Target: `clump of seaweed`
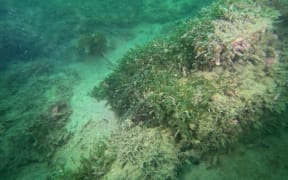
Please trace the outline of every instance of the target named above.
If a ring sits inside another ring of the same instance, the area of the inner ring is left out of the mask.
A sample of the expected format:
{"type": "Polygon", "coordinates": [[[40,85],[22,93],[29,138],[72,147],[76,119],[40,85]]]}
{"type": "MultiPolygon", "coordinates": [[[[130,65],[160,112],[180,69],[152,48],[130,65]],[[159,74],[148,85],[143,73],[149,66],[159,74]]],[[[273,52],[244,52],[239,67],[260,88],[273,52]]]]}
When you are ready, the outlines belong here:
{"type": "Polygon", "coordinates": [[[103,54],[107,49],[107,40],[104,34],[100,33],[90,33],[92,34],[82,35],[79,39],[79,40],[77,48],[78,54],[81,56],[103,56],[103,54]]]}
{"type": "Polygon", "coordinates": [[[82,35],[79,39],[77,47],[77,49],[79,57],[83,58],[103,58],[110,66],[114,67],[114,65],[112,61],[108,58],[107,58],[105,54],[108,48],[106,36],[102,33],[92,33],[90,34],[82,35]]]}
{"type": "Polygon", "coordinates": [[[178,161],[178,155],[174,140],[171,137],[169,130],[165,129],[155,128],[147,128],[139,126],[133,126],[135,125],[131,120],[127,119],[123,124],[119,131],[112,135],[110,144],[115,150],[117,157],[111,168],[112,170],[107,173],[104,178],[111,179],[119,178],[138,179],[138,178],[145,179],[149,179],[153,178],[158,179],[174,179],[176,176],[176,172],[178,161]]]}
{"type": "Polygon", "coordinates": [[[71,168],[63,166],[58,168],[50,177],[54,179],[128,179],[149,179],[153,178],[162,179],[175,179],[177,172],[179,162],[177,148],[174,139],[172,138],[170,130],[162,128],[148,128],[135,124],[130,119],[126,119],[119,129],[114,132],[109,138],[104,138],[96,140],[93,148],[87,156],[83,155],[79,167],[71,168]]]}
{"type": "Polygon", "coordinates": [[[64,145],[67,142],[71,135],[65,128],[65,126],[72,112],[70,106],[65,102],[60,102],[60,101],[51,105],[51,107],[46,111],[48,112],[44,114],[36,120],[31,123],[24,132],[24,135],[27,139],[27,145],[29,144],[41,154],[45,159],[49,159],[55,152],[57,147],[64,145]]]}
{"type": "Polygon", "coordinates": [[[80,164],[80,167],[77,168],[77,170],[72,170],[66,167],[60,167],[60,171],[56,172],[58,173],[50,176],[52,177],[49,178],[56,179],[68,179],[66,180],[72,179],[79,180],[88,179],[86,180],[95,179],[101,179],[111,168],[112,164],[116,159],[116,155],[115,150],[110,148],[108,143],[106,139],[100,139],[102,140],[97,140],[95,144],[88,157],[82,157],[80,164]]]}
{"type": "MultiPolygon", "coordinates": [[[[252,11],[245,2],[240,2],[238,3],[228,4],[227,7],[214,7],[216,10],[221,9],[222,15],[216,19],[208,19],[191,22],[198,24],[192,28],[181,36],[184,47],[189,47],[189,50],[193,52],[188,60],[195,69],[207,70],[211,70],[216,66],[223,66],[227,68],[231,67],[235,62],[243,60],[244,61],[258,61],[263,62],[265,57],[268,56],[266,52],[256,52],[261,45],[256,46],[257,43],[263,39],[263,36],[267,35],[272,27],[272,23],[280,14],[276,11],[271,11],[268,9],[261,9],[255,5],[254,6],[256,9],[252,11]]],[[[273,49],[272,57],[276,58],[276,53],[273,49]]],[[[260,50],[264,49],[266,47],[261,47],[260,50]]]]}
{"type": "Polygon", "coordinates": [[[4,156],[1,158],[6,165],[1,167],[0,171],[3,172],[10,170],[14,170],[30,163],[39,162],[50,160],[57,148],[66,143],[71,134],[65,128],[72,111],[69,102],[72,95],[71,86],[78,78],[76,73],[66,70],[59,73],[55,72],[56,65],[50,62],[41,61],[15,64],[9,66],[6,71],[1,72],[1,78],[0,82],[3,87],[0,91],[0,95],[3,99],[0,104],[0,111],[1,121],[4,131],[1,137],[1,144],[3,148],[4,156]]]}

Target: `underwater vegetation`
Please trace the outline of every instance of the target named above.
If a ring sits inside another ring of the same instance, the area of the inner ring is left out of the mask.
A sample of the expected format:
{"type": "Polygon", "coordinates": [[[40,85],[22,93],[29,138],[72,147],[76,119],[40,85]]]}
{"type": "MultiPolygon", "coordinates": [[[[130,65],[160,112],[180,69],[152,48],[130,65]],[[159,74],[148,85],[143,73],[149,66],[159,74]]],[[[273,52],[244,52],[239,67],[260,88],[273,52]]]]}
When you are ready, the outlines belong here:
{"type": "Polygon", "coordinates": [[[1,131],[0,129],[1,136],[0,140],[1,162],[0,168],[1,176],[10,170],[15,170],[31,163],[43,162],[50,160],[57,148],[65,144],[72,135],[66,130],[65,126],[72,112],[69,103],[72,94],[71,87],[71,83],[76,83],[78,78],[74,71],[63,70],[61,74],[56,74],[57,65],[43,59],[41,62],[31,62],[24,66],[21,62],[9,66],[6,70],[1,72],[0,82],[2,87],[0,91],[1,102],[0,103],[1,131]]]}
{"type": "Polygon", "coordinates": [[[71,134],[64,128],[72,112],[70,107],[68,106],[67,102],[57,102],[51,105],[51,107],[47,110],[47,114],[43,114],[40,118],[34,121],[28,126],[23,135],[23,136],[27,138],[26,148],[29,147],[29,144],[32,145],[29,149],[37,149],[45,158],[49,159],[54,153],[57,147],[61,146],[65,144],[69,138],[71,134]]]}
{"type": "Polygon", "coordinates": [[[113,133],[111,137],[102,139],[96,140],[94,145],[88,157],[82,157],[81,164],[77,170],[71,170],[66,167],[60,167],[61,171],[51,176],[52,179],[121,179],[125,179],[128,177],[134,179],[176,179],[176,170],[179,164],[177,148],[174,140],[171,136],[171,132],[169,130],[160,128],[147,128],[140,125],[136,126],[128,119],[123,122],[120,129],[113,133]]]}
{"type": "Polygon", "coordinates": [[[103,54],[107,49],[107,41],[105,35],[100,33],[94,33],[90,34],[81,36],[79,40],[77,49],[80,56],[103,56],[103,54]]]}
{"type": "Polygon", "coordinates": [[[97,139],[88,157],[82,157],[81,162],[81,166],[75,171],[70,170],[65,167],[66,166],[60,167],[60,172],[52,174],[49,178],[52,179],[67,180],[71,179],[75,180],[92,179],[99,179],[103,177],[111,168],[112,164],[115,160],[116,159],[116,155],[113,151],[109,151],[108,144],[106,139],[97,139]]]}
{"type": "MultiPolygon", "coordinates": [[[[270,133],[277,128],[281,128],[286,122],[279,116],[287,109],[287,61],[281,51],[286,44],[279,40],[273,29],[273,23],[281,15],[278,11],[263,4],[244,0],[242,1],[220,1],[213,4],[210,8],[203,11],[199,17],[188,21],[176,31],[167,38],[153,41],[142,47],[138,47],[126,54],[115,71],[111,74],[93,90],[92,95],[99,100],[107,100],[114,110],[120,115],[123,120],[127,119],[132,122],[132,128],[136,131],[139,125],[146,127],[148,132],[153,128],[169,129],[178,149],[173,152],[179,155],[175,159],[180,158],[180,154],[187,154],[186,159],[189,159],[189,152],[196,152],[200,155],[232,148],[234,144],[240,141],[246,141],[256,134],[270,133]]],[[[139,151],[135,150],[136,155],[130,154],[131,158],[137,158],[122,162],[122,170],[120,174],[124,172],[130,161],[134,162],[140,159],[137,155],[139,151]]],[[[114,165],[119,164],[124,154],[120,148],[116,150],[118,155],[114,165]]],[[[169,178],[157,172],[154,177],[169,178]]],[[[156,164],[164,164],[165,160],[156,159],[156,164]]],[[[141,136],[146,133],[142,132],[134,135],[141,136]]],[[[150,171],[155,172],[149,167],[145,168],[150,171]]],[[[112,169],[107,175],[113,174],[112,169]]],[[[124,144],[126,138],[122,137],[124,144]]],[[[170,169],[175,172],[175,167],[170,169]]],[[[132,145],[133,140],[129,140],[132,145]]],[[[135,145],[136,150],[139,145],[135,145]]],[[[148,180],[150,176],[145,176],[148,180]]]]}
{"type": "MultiPolygon", "coordinates": [[[[210,0],[198,2],[182,0],[176,1],[143,0],[133,1],[129,0],[84,1],[72,0],[67,3],[60,1],[41,2],[32,0],[24,1],[4,0],[0,8],[0,87],[0,143],[0,177],[19,177],[24,174],[19,172],[27,167],[40,164],[45,164],[47,172],[42,173],[48,179],[177,179],[187,165],[194,167],[204,161],[208,162],[208,168],[216,167],[220,162],[217,155],[234,151],[238,142],[248,145],[259,143],[259,152],[266,151],[261,161],[276,172],[287,170],[287,164],[282,163],[288,158],[285,145],[277,145],[261,139],[283,129],[288,132],[287,111],[288,94],[287,31],[287,2],[283,0],[220,0],[205,9],[195,19],[187,19],[189,15],[194,15],[204,2],[208,4],[210,0]],[[170,21],[174,22],[162,26],[172,32],[145,45],[131,50],[124,56],[115,70],[93,89],[92,96],[99,100],[105,100],[119,116],[120,127],[109,138],[97,131],[97,125],[107,123],[110,119],[89,119],[82,129],[81,122],[86,120],[81,117],[69,125],[70,129],[66,129],[75,104],[70,102],[75,92],[74,85],[78,83],[80,75],[69,69],[75,54],[81,57],[91,57],[104,56],[110,49],[110,40],[119,36],[129,39],[140,30],[132,30],[137,24],[156,23],[165,24],[170,21]],[[22,60],[32,59],[22,64],[16,61],[2,69],[2,65],[15,59],[22,60]],[[50,59],[38,58],[46,53],[54,57],[50,59]],[[97,139],[98,134],[106,137],[97,139]],[[81,130],[77,131],[78,123],[81,130]]],[[[227,161],[238,168],[238,164],[247,164],[240,155],[240,162],[227,161]]],[[[247,169],[253,169],[249,166],[238,171],[244,174],[247,169]]]]}
{"type": "MultiPolygon", "coordinates": [[[[53,164],[52,160],[56,151],[60,149],[73,136],[65,127],[72,112],[70,99],[72,95],[73,85],[78,82],[78,74],[67,69],[73,56],[78,53],[82,56],[97,56],[107,50],[107,40],[111,40],[106,33],[120,36],[135,33],[133,29],[136,25],[150,23],[166,23],[186,18],[187,14],[192,15],[201,7],[196,3],[192,3],[168,1],[164,3],[152,0],[146,1],[129,1],[125,0],[121,1],[110,0],[106,1],[90,1],[82,2],[74,0],[68,2],[58,1],[43,2],[31,0],[24,1],[10,0],[2,0],[0,10],[0,47],[1,61],[0,65],[1,71],[0,81],[1,85],[0,92],[1,101],[0,106],[0,177],[18,176],[18,172],[34,164],[45,164],[50,168],[53,164]],[[67,58],[69,62],[58,63],[67,58]],[[105,36],[100,33],[94,32],[105,32],[105,36]],[[75,50],[75,46],[80,48],[75,50]]],[[[86,168],[80,169],[78,174],[84,172],[89,174],[88,169],[96,167],[98,173],[93,172],[91,177],[101,178],[109,171],[111,166],[96,162],[95,157],[111,163],[117,160],[103,155],[102,151],[96,149],[101,145],[95,147],[96,151],[91,152],[91,157],[84,157],[82,163],[86,168]]],[[[148,165],[154,163],[152,159],[162,158],[162,152],[159,156],[156,147],[147,160],[148,165]]],[[[154,169],[161,169],[160,165],[156,162],[154,169]]],[[[103,149],[111,148],[110,144],[103,146],[103,149]]],[[[152,172],[145,172],[148,178],[152,172]]],[[[169,167],[175,166],[169,162],[169,167]]],[[[139,159],[138,167],[142,164],[139,159]]],[[[159,140],[153,143],[160,144],[159,140]]],[[[204,1],[208,4],[211,1],[204,1]]],[[[171,153],[175,157],[176,153],[171,153]]],[[[77,176],[81,178],[86,176],[77,176]]],[[[126,164],[130,164],[128,160],[126,164]]]]}
{"type": "Polygon", "coordinates": [[[111,145],[110,151],[111,149],[116,152],[115,163],[114,161],[111,168],[113,170],[105,175],[103,179],[118,179],[116,178],[124,179],[127,177],[133,177],[133,179],[172,179],[176,177],[176,171],[178,163],[177,150],[174,140],[171,136],[170,132],[167,130],[159,128],[148,128],[141,126],[133,126],[132,120],[126,120],[122,125],[118,132],[117,132],[111,136],[109,144],[111,145]]]}
{"type": "MultiPolygon", "coordinates": [[[[0,45],[1,61],[23,58],[30,59],[43,55],[50,56],[57,52],[67,45],[70,48],[70,42],[84,34],[91,34],[96,31],[110,31],[114,28],[121,29],[130,28],[137,24],[144,22],[159,23],[165,23],[171,20],[175,20],[183,18],[188,14],[192,14],[201,8],[196,3],[191,3],[194,11],[187,11],[188,4],[184,2],[171,3],[159,3],[158,1],[146,0],[129,1],[127,0],[116,1],[112,0],[103,1],[97,1],[95,6],[95,1],[91,1],[81,2],[74,0],[67,4],[62,1],[41,2],[31,1],[25,1],[21,2],[13,0],[3,0],[0,9],[0,45]],[[168,8],[172,10],[167,11],[168,8]]],[[[212,0],[208,0],[204,2],[207,4],[212,0]]]]}

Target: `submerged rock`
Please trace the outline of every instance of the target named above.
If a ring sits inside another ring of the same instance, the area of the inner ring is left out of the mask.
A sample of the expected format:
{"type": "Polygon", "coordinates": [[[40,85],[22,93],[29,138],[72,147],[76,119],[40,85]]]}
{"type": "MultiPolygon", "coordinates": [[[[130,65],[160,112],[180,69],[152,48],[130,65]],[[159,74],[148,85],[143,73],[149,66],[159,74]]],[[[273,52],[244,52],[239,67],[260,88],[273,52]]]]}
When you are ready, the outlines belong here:
{"type": "MultiPolygon", "coordinates": [[[[203,12],[201,17],[190,21],[173,33],[170,38],[154,41],[143,47],[130,52],[123,58],[118,68],[103,81],[99,86],[94,88],[93,94],[96,98],[108,100],[113,109],[124,119],[128,116],[134,123],[148,126],[146,133],[144,128],[142,134],[148,133],[150,127],[164,127],[170,129],[172,133],[171,137],[182,151],[196,150],[202,153],[232,148],[235,143],[242,139],[246,140],[267,131],[273,131],[273,128],[281,128],[281,119],[271,118],[284,112],[287,99],[287,89],[282,84],[286,81],[285,70],[287,63],[280,60],[279,52],[282,46],[273,31],[273,22],[280,15],[277,11],[268,7],[257,4],[251,1],[243,1],[235,2],[225,1],[221,3],[216,3],[209,9],[203,12]]],[[[134,154],[139,153],[136,142],[134,154]]],[[[130,161],[126,161],[122,164],[123,168],[130,161]]],[[[129,141],[125,147],[129,146],[134,141],[129,141]]],[[[126,155],[129,159],[134,156],[126,155]]]]}

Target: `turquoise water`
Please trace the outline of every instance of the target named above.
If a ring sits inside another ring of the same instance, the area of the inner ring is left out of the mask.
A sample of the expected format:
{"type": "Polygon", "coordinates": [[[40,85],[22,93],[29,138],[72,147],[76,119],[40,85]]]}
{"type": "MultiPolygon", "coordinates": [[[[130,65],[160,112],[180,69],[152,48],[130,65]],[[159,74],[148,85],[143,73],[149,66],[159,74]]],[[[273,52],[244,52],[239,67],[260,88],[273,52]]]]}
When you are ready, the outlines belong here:
{"type": "Polygon", "coordinates": [[[140,0],[72,1],[56,0],[47,1],[25,0],[1,0],[0,13],[0,180],[95,179],[197,179],[202,180],[219,179],[288,179],[288,127],[287,123],[288,75],[287,46],[288,2],[279,0],[240,1],[184,0],[140,0]]]}

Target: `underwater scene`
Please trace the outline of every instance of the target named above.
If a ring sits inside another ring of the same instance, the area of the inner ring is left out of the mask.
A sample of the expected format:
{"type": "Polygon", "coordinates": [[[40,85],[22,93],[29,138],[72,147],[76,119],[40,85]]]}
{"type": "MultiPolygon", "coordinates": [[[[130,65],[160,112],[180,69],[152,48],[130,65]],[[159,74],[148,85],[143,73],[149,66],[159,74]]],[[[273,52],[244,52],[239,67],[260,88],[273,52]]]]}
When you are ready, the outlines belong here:
{"type": "Polygon", "coordinates": [[[0,180],[260,180],[288,180],[288,0],[104,0],[52,0],[48,1],[30,0],[0,0],[0,180]]]}

